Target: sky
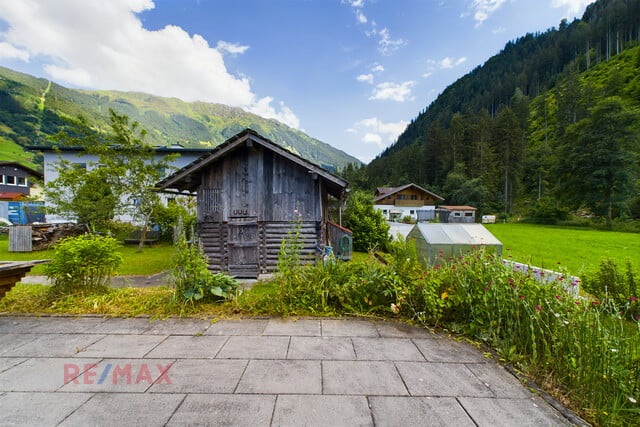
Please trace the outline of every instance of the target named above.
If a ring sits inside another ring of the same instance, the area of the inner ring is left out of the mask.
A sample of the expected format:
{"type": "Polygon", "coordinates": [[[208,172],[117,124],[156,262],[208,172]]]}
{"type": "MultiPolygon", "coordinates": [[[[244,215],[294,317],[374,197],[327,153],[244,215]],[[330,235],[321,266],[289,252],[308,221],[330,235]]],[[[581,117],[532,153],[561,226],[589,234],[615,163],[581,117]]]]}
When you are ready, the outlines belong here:
{"type": "Polygon", "coordinates": [[[145,92],[190,101],[205,101],[239,107],[267,118],[273,118],[344,151],[367,163],[381,153],[446,87],[499,52],[507,42],[530,33],[543,32],[566,19],[582,16],[589,0],[111,0],[0,0],[0,65],[75,88],[145,92]]]}

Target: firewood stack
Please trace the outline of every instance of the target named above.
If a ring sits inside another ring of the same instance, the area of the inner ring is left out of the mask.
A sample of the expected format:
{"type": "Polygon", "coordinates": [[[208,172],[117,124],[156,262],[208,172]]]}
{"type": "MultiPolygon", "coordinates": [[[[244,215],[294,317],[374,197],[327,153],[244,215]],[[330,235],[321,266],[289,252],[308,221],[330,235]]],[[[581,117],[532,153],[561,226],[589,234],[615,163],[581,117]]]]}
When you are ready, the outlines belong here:
{"type": "Polygon", "coordinates": [[[45,250],[53,247],[56,243],[59,240],[70,237],[75,237],[83,234],[88,231],[86,226],[81,224],[67,223],[62,223],[58,224],[32,224],[32,242],[33,251],[45,250]]]}

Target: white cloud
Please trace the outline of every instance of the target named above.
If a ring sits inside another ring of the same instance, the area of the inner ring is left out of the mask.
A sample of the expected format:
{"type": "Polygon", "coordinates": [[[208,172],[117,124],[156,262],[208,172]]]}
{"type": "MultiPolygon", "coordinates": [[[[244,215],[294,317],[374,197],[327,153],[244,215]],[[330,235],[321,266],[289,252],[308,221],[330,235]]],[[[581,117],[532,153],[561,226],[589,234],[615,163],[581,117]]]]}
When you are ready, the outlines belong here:
{"type": "Polygon", "coordinates": [[[474,18],[476,21],[476,27],[480,26],[492,14],[497,10],[504,4],[506,0],[473,0],[471,6],[474,11],[474,18]]]}
{"type": "Polygon", "coordinates": [[[364,24],[368,22],[367,18],[366,17],[362,12],[361,10],[357,10],[355,11],[356,17],[359,23],[364,24]]]}
{"type": "Polygon", "coordinates": [[[439,67],[442,69],[450,69],[456,66],[460,65],[466,61],[468,59],[465,57],[463,57],[456,59],[449,57],[447,57],[439,61],[439,67]]]}
{"type": "Polygon", "coordinates": [[[246,51],[247,47],[234,43],[220,41],[215,49],[201,35],[191,35],[178,26],[168,25],[162,29],[151,31],[146,29],[136,14],[154,7],[152,0],[32,0],[26,1],[0,0],[0,15],[8,27],[0,36],[0,52],[15,52],[8,45],[23,53],[16,56],[24,60],[36,58],[44,64],[44,70],[54,79],[63,84],[87,88],[145,92],[162,96],[175,97],[188,101],[204,101],[236,106],[297,127],[299,120],[291,110],[281,102],[277,110],[271,105],[272,97],[258,97],[251,89],[249,78],[229,74],[224,63],[223,51],[238,54],[246,51]]]}
{"type": "Polygon", "coordinates": [[[388,28],[384,28],[378,32],[380,39],[378,43],[378,51],[383,55],[388,56],[408,43],[404,39],[391,39],[388,28]]]}
{"type": "Polygon", "coordinates": [[[243,54],[245,51],[249,49],[249,46],[243,45],[236,43],[232,43],[224,41],[218,41],[216,48],[219,51],[223,53],[225,52],[230,53],[235,55],[239,54],[243,54]]]}
{"type": "Polygon", "coordinates": [[[368,100],[391,100],[399,102],[403,102],[408,100],[412,100],[411,93],[411,88],[415,85],[415,81],[407,81],[399,84],[391,82],[384,82],[377,85],[376,86],[372,95],[368,100]]]}
{"type": "Polygon", "coordinates": [[[360,82],[365,82],[371,84],[373,84],[374,78],[373,74],[369,74],[371,73],[367,74],[362,74],[356,77],[356,80],[360,82]]]}
{"type": "Polygon", "coordinates": [[[368,144],[375,144],[382,149],[395,142],[398,137],[406,128],[409,122],[405,121],[393,122],[384,122],[375,117],[371,117],[362,120],[354,124],[354,127],[346,130],[351,133],[365,132],[361,140],[368,144]],[[351,131],[356,130],[356,132],[351,131]]]}
{"type": "Polygon", "coordinates": [[[587,6],[595,0],[552,0],[552,7],[556,8],[567,7],[567,14],[574,16],[584,10],[587,6]]]}
{"type": "Polygon", "coordinates": [[[26,62],[28,62],[30,58],[29,52],[17,48],[11,44],[6,42],[0,42],[0,58],[11,59],[17,59],[26,62]]]}
{"type": "Polygon", "coordinates": [[[378,134],[371,133],[367,133],[363,136],[362,141],[368,144],[372,143],[377,145],[380,147],[384,147],[383,143],[382,142],[382,137],[378,134]]]}
{"type": "Polygon", "coordinates": [[[379,65],[374,66],[371,70],[373,72],[382,72],[384,71],[384,67],[383,66],[378,64],[379,65]]]}

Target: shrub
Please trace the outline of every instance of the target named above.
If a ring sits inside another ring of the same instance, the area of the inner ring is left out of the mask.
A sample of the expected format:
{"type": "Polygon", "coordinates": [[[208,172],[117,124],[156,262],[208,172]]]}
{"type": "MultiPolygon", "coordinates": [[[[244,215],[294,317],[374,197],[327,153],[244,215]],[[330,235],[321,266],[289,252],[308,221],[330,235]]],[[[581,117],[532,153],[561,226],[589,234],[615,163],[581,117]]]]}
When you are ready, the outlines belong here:
{"type": "Polygon", "coordinates": [[[614,260],[609,258],[603,258],[596,272],[591,272],[583,276],[583,289],[596,298],[601,301],[613,301],[614,313],[621,309],[630,319],[640,315],[640,305],[638,301],[639,297],[637,285],[638,280],[635,275],[629,258],[626,262],[625,272],[621,271],[614,260]]]}
{"type": "Polygon", "coordinates": [[[209,271],[207,258],[201,246],[195,241],[187,242],[184,236],[181,236],[175,248],[170,276],[175,289],[174,296],[178,300],[192,303],[196,301],[227,300],[231,299],[237,292],[239,284],[233,277],[220,273],[214,274],[209,271]]]}
{"type": "Polygon", "coordinates": [[[92,292],[101,291],[107,288],[110,279],[122,261],[122,256],[118,253],[116,239],[106,236],[86,234],[81,236],[64,239],[57,244],[52,261],[45,268],[46,274],[52,283],[52,293],[57,294],[79,292],[92,292]]]}
{"type": "Polygon", "coordinates": [[[360,191],[356,191],[348,198],[344,214],[344,225],[353,232],[353,250],[365,252],[374,248],[385,249],[388,240],[388,234],[389,226],[386,222],[381,212],[373,209],[373,198],[370,194],[360,191]]]}

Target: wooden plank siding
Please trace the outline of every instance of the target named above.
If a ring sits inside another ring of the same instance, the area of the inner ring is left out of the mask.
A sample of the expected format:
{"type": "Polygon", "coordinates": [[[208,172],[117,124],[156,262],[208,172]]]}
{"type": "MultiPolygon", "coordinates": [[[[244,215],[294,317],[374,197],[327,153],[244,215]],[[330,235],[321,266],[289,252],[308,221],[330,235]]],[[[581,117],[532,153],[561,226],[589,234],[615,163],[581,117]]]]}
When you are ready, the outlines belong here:
{"type": "Polygon", "coordinates": [[[322,197],[327,195],[322,190],[320,180],[312,178],[306,169],[293,165],[287,160],[269,151],[253,147],[240,147],[209,167],[202,175],[202,181],[198,191],[198,210],[199,232],[205,252],[209,259],[210,270],[227,272],[240,277],[251,277],[276,271],[281,243],[295,227],[294,221],[299,217],[302,222],[300,233],[304,244],[300,254],[304,261],[313,261],[319,253],[315,247],[324,243],[324,234],[322,224],[322,197]]]}
{"type": "Polygon", "coordinates": [[[277,270],[278,256],[283,239],[300,223],[300,234],[303,244],[301,255],[303,261],[313,261],[321,255],[316,247],[328,245],[326,223],[328,216],[329,195],[341,200],[344,195],[347,182],[314,164],[262,137],[254,131],[246,129],[214,149],[210,153],[166,178],[158,184],[159,189],[195,192],[198,200],[198,232],[205,252],[209,259],[209,270],[226,272],[239,277],[256,277],[260,274],[271,273],[277,270]]]}

